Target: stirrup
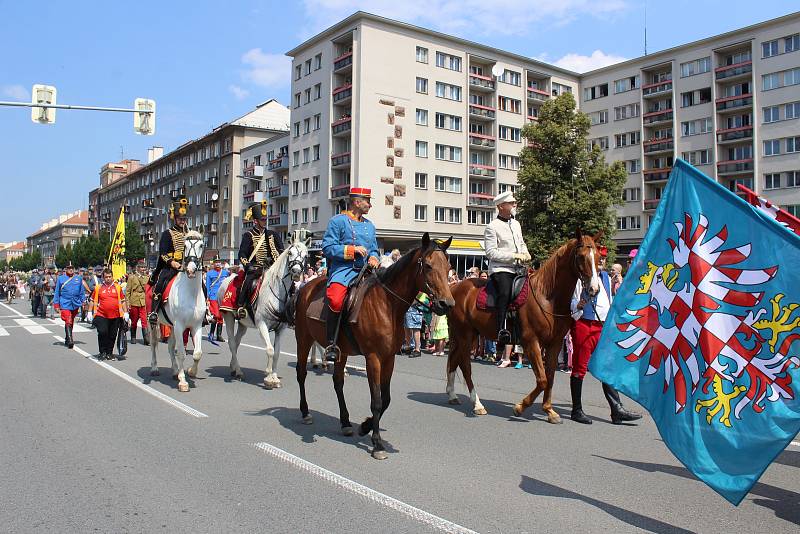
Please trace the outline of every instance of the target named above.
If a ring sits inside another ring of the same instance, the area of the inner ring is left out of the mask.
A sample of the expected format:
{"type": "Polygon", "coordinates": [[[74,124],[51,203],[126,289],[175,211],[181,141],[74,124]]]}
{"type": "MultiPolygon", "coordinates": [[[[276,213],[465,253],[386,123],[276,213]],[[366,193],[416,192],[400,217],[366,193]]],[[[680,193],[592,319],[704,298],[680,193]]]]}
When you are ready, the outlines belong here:
{"type": "Polygon", "coordinates": [[[148,316],[148,322],[152,324],[153,324],[157,323],[158,319],[158,312],[156,311],[152,311],[148,316]]]}
{"type": "Polygon", "coordinates": [[[240,320],[244,319],[246,318],[248,314],[246,309],[243,305],[242,307],[239,307],[236,311],[236,318],[240,320]]]}
{"type": "Polygon", "coordinates": [[[341,355],[341,351],[337,345],[334,343],[325,348],[325,358],[327,362],[332,362],[334,363],[338,361],[341,355]]]}
{"type": "Polygon", "coordinates": [[[505,329],[502,329],[498,331],[497,342],[502,344],[507,345],[511,343],[511,334],[509,330],[505,329]]]}

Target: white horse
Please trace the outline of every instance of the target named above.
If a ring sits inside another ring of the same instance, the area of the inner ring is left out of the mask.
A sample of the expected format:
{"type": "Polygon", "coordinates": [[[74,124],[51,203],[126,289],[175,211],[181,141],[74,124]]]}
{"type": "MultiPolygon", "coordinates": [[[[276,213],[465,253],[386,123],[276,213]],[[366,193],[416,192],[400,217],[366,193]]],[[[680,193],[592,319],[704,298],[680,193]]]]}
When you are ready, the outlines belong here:
{"type": "MultiPolygon", "coordinates": [[[[237,358],[238,349],[242,339],[248,328],[257,328],[266,346],[266,362],[264,386],[269,389],[281,387],[281,382],[275,370],[280,352],[280,344],[281,334],[287,325],[284,314],[292,286],[302,278],[308,255],[308,245],[311,237],[300,237],[306,235],[305,230],[295,231],[288,241],[289,245],[268,270],[263,273],[254,319],[249,316],[240,320],[237,328],[233,313],[229,311],[221,311],[226,327],[231,357],[230,367],[232,376],[238,379],[243,379],[244,375],[237,358]],[[274,346],[270,339],[269,332],[274,332],[274,346]]],[[[218,301],[221,305],[228,286],[237,274],[233,274],[223,281],[218,292],[218,301]]]]}
{"type": "MultiPolygon", "coordinates": [[[[189,328],[192,336],[194,349],[193,356],[194,362],[188,373],[190,377],[196,377],[199,363],[202,355],[201,341],[202,337],[202,323],[206,313],[206,304],[202,286],[202,271],[198,274],[198,268],[203,256],[203,236],[195,231],[189,231],[185,237],[185,250],[181,270],[177,275],[170,291],[168,299],[158,312],[158,323],[172,327],[168,345],[174,378],[178,380],[178,391],[189,392],[189,386],[185,376],[184,367],[186,352],[182,339],[184,330],[189,328]]],[[[159,328],[151,324],[150,335],[151,356],[151,377],[159,374],[156,358],[159,335],[159,328]]]]}

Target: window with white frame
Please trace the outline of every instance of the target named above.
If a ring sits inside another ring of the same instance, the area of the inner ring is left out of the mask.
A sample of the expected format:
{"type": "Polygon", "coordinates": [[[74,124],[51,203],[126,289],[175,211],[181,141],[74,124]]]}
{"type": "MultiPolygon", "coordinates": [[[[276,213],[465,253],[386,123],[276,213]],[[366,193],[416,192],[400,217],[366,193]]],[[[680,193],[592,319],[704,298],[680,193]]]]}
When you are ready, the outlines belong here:
{"type": "Polygon", "coordinates": [[[622,196],[622,202],[633,202],[641,200],[641,188],[637,187],[627,188],[623,189],[622,196]]]}
{"type": "Polygon", "coordinates": [[[302,193],[305,194],[309,193],[309,178],[303,178],[302,181],[302,193]]]}
{"type": "Polygon", "coordinates": [[[322,68],[322,54],[320,53],[315,56],[314,61],[314,70],[318,70],[322,68]]]}
{"type": "Polygon", "coordinates": [[[428,158],[428,142],[424,141],[417,140],[415,147],[415,154],[417,157],[428,158]]]}
{"type": "Polygon", "coordinates": [[[789,171],[785,173],[786,175],[786,187],[800,187],[800,171],[789,171]]]}
{"type": "Polygon", "coordinates": [[[800,102],[792,102],[784,105],[784,120],[795,119],[800,118],[800,102]]]}
{"type": "Polygon", "coordinates": [[[773,139],[771,140],[763,140],[763,156],[772,156],[780,154],[780,139],[773,139]]]}
{"type": "Polygon", "coordinates": [[[640,75],[636,75],[614,81],[614,92],[619,93],[626,92],[640,87],[640,75]]]}
{"type": "Polygon", "coordinates": [[[436,206],[435,209],[435,222],[453,224],[461,224],[461,208],[444,207],[436,206]]]}
{"type": "Polygon", "coordinates": [[[427,94],[428,92],[428,81],[426,78],[416,77],[416,93],[427,94]]]}
{"type": "Polygon", "coordinates": [[[428,124],[428,111],[425,109],[416,108],[416,125],[427,126],[428,124]]]}
{"type": "Polygon", "coordinates": [[[687,77],[708,72],[711,70],[711,58],[709,57],[699,58],[699,59],[683,63],[680,64],[681,77],[687,77]]]}
{"type": "Polygon", "coordinates": [[[428,49],[417,45],[416,50],[416,61],[422,63],[428,63],[428,49]]]}
{"type": "Polygon", "coordinates": [[[609,90],[608,83],[600,84],[592,87],[588,87],[584,88],[584,101],[588,101],[608,96],[609,90]]]}
{"type": "Polygon", "coordinates": [[[796,136],[794,137],[790,137],[786,139],[786,153],[793,153],[800,152],[800,136],[796,136]]]}
{"type": "Polygon", "coordinates": [[[488,210],[468,209],[467,212],[467,224],[487,226],[492,220],[493,218],[493,212],[488,210]]]}
{"type": "Polygon", "coordinates": [[[519,157],[511,155],[504,154],[500,154],[498,158],[499,166],[501,169],[519,170],[519,157]]]}
{"type": "Polygon", "coordinates": [[[627,105],[616,107],[614,109],[615,119],[616,121],[623,120],[640,116],[640,103],[633,103],[627,105]]]}
{"type": "Polygon", "coordinates": [[[293,209],[291,213],[292,222],[290,222],[294,225],[298,224],[298,211],[297,209],[293,209]]]}
{"type": "Polygon", "coordinates": [[[499,125],[498,130],[499,138],[505,140],[516,142],[521,142],[521,129],[503,125],[499,125]]]}
{"type": "Polygon", "coordinates": [[[312,161],[318,161],[320,158],[320,146],[319,144],[312,146],[312,161]]]}
{"type": "Polygon", "coordinates": [[[299,180],[293,180],[292,183],[292,195],[295,196],[299,195],[299,180]]]}
{"type": "Polygon", "coordinates": [[[317,207],[312,207],[311,210],[311,222],[319,222],[319,208],[317,207]]]}
{"type": "Polygon", "coordinates": [[[304,135],[310,133],[311,129],[311,118],[307,118],[303,120],[303,133],[304,135]]]}
{"type": "Polygon", "coordinates": [[[641,159],[634,159],[632,160],[626,160],[625,164],[628,174],[634,174],[641,172],[641,159]]]}
{"type": "Polygon", "coordinates": [[[321,98],[321,83],[318,83],[314,85],[314,97],[313,95],[314,100],[317,100],[321,98]]]}
{"type": "Polygon", "coordinates": [[[316,192],[319,191],[320,187],[320,175],[316,175],[312,177],[312,192],[316,192]]]}
{"type": "Polygon", "coordinates": [[[426,173],[416,172],[415,175],[415,189],[423,190],[427,190],[427,179],[428,175],[426,173]]]}
{"type": "Polygon", "coordinates": [[[769,41],[762,42],[762,58],[766,58],[778,55],[779,54],[778,47],[779,41],[777,39],[769,41]]]}
{"type": "Polygon", "coordinates": [[[504,83],[516,86],[521,86],[521,73],[507,69],[505,69],[502,75],[498,77],[498,81],[504,83]]]}
{"type": "Polygon", "coordinates": [[[590,151],[596,146],[601,150],[607,150],[609,145],[608,146],[608,141],[609,141],[607,136],[600,137],[591,139],[589,139],[587,143],[590,151]]]}
{"type": "Polygon", "coordinates": [[[456,101],[461,101],[461,87],[456,85],[436,81],[436,96],[438,97],[456,101]]]}
{"type": "Polygon", "coordinates": [[[763,118],[764,116],[763,122],[765,123],[776,122],[780,120],[780,107],[778,106],[763,107],[763,118]]]}
{"type": "Polygon", "coordinates": [[[301,93],[299,92],[294,94],[294,108],[299,108],[301,104],[301,93]]]}
{"type": "Polygon", "coordinates": [[[427,205],[415,205],[414,218],[415,221],[427,221],[427,205]]]}
{"type": "Polygon", "coordinates": [[[498,108],[499,110],[517,114],[521,114],[521,101],[517,99],[512,98],[503,96],[498,96],[498,108]]]}
{"type": "Polygon", "coordinates": [[[303,104],[304,105],[308,104],[311,100],[311,88],[308,88],[304,90],[303,104]]]}
{"type": "Polygon", "coordinates": [[[713,127],[712,119],[709,117],[691,121],[685,121],[681,123],[681,136],[683,137],[702,134],[711,132],[713,127]]]}
{"type": "Polygon", "coordinates": [[[711,149],[706,149],[683,152],[681,157],[686,161],[696,166],[703,165],[707,165],[712,162],[711,153],[711,149]]]}
{"type": "Polygon", "coordinates": [[[458,177],[435,175],[435,190],[441,192],[458,193],[462,193],[462,179],[458,177]]]}
{"type": "Polygon", "coordinates": [[[781,184],[781,177],[780,173],[766,173],[764,176],[764,189],[776,189],[781,187],[780,182],[781,184]]]}
{"type": "Polygon", "coordinates": [[[436,159],[449,161],[456,162],[462,162],[462,151],[461,147],[454,146],[441,144],[435,144],[435,155],[436,159]]]}
{"type": "Polygon", "coordinates": [[[436,66],[439,67],[455,71],[461,71],[461,58],[453,55],[440,52],[436,51],[436,66]]]}
{"type": "Polygon", "coordinates": [[[436,112],[435,119],[436,128],[449,130],[456,131],[462,131],[462,118],[458,116],[436,112]]]}
{"type": "Polygon", "coordinates": [[[293,79],[297,80],[301,79],[302,75],[302,65],[299,65],[295,66],[295,78],[293,79]]]}
{"type": "Polygon", "coordinates": [[[313,126],[314,131],[320,130],[321,126],[321,114],[315,114],[314,117],[314,128],[313,126]]]}
{"type": "Polygon", "coordinates": [[[310,162],[310,148],[307,147],[303,149],[303,163],[305,164],[310,162]]]}
{"type": "Polygon", "coordinates": [[[294,151],[293,154],[293,166],[297,167],[300,163],[300,151],[294,151]]]}
{"type": "Polygon", "coordinates": [[[641,228],[641,216],[627,216],[623,217],[617,217],[617,230],[623,231],[628,230],[637,230],[641,228]]]}
{"type": "Polygon", "coordinates": [[[293,126],[293,131],[294,137],[299,137],[300,135],[300,122],[298,121],[299,122],[295,122],[293,126]]]}
{"type": "Polygon", "coordinates": [[[590,122],[591,125],[605,124],[608,123],[608,110],[599,110],[589,114],[590,122]]]}

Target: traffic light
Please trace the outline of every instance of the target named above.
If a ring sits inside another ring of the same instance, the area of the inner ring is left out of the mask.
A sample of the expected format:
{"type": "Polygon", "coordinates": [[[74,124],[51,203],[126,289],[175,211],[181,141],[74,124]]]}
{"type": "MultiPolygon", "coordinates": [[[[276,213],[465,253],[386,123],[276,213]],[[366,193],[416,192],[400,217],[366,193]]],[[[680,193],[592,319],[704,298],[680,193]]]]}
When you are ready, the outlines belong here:
{"type": "Polygon", "coordinates": [[[154,100],[137,98],[134,104],[134,129],[137,134],[146,135],[154,135],[155,131],[156,111],[156,104],[154,100]]]}
{"type": "MultiPolygon", "coordinates": [[[[52,105],[56,104],[57,91],[54,86],[35,84],[32,90],[32,104],[45,104],[52,105]]],[[[51,124],[55,123],[56,117],[56,108],[47,108],[35,106],[31,108],[31,118],[33,122],[44,124],[51,124]]]]}

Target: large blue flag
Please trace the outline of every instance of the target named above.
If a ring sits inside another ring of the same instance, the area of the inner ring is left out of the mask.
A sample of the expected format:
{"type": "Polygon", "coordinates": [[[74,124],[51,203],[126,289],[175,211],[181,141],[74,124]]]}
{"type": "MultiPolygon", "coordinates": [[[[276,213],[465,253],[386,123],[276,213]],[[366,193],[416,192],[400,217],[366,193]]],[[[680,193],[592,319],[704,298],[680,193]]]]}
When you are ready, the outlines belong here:
{"type": "Polygon", "coordinates": [[[738,505],[775,457],[780,454],[800,430],[800,402],[796,388],[800,375],[800,238],[682,160],[677,161],[644,241],[614,301],[589,367],[597,378],[611,384],[647,408],[654,419],[666,445],[687,468],[732,503],[738,505]]]}

